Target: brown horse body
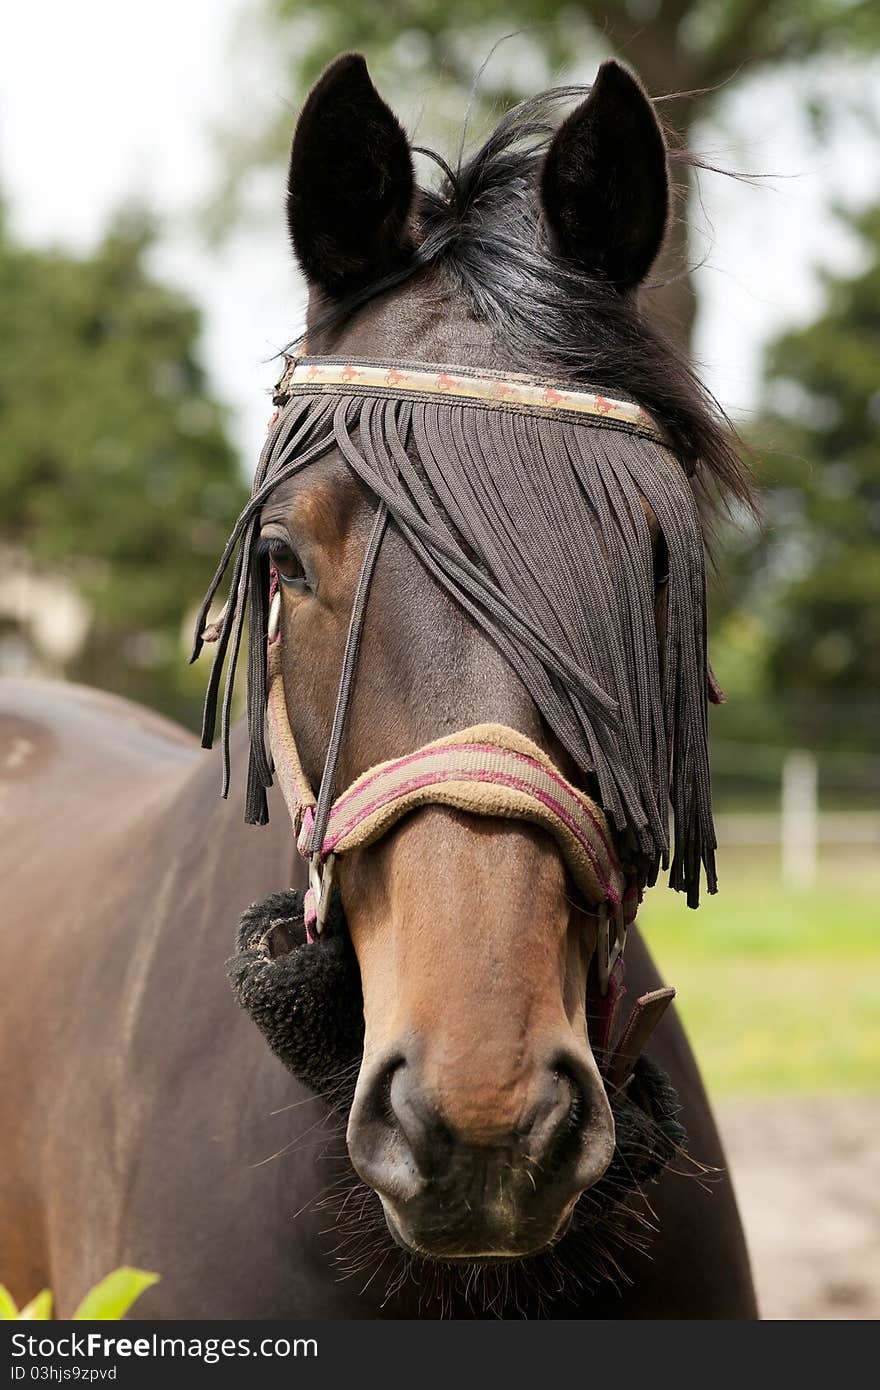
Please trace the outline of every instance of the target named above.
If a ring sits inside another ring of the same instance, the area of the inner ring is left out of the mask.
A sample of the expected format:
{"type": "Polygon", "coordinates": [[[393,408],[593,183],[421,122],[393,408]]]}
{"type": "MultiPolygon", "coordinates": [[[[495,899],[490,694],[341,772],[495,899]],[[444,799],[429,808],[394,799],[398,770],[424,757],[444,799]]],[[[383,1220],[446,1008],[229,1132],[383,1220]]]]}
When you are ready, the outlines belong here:
{"type": "MultiPolygon", "coordinates": [[[[384,1284],[376,1281],[362,1293],[365,1276],[340,1280],[331,1260],[333,1216],[303,1208],[328,1182],[321,1141],[308,1132],[326,1110],[287,1074],[231,999],[222,968],[240,907],[291,878],[293,848],[280,803],[265,830],[244,827],[239,802],[217,800],[217,759],[201,757],[183,731],[127,703],[77,687],[5,683],[0,688],[3,919],[0,946],[2,980],[0,1238],[4,1279],[19,1300],[51,1284],[61,1316],[69,1316],[84,1289],[114,1266],[127,1262],[159,1271],[163,1279],[138,1305],[144,1317],[403,1317],[436,1315],[440,1304],[410,1283],[383,1308],[384,1284]]],[[[649,1257],[633,1254],[618,1260],[629,1280],[553,1304],[551,1316],[751,1318],[755,1311],[747,1258],[729,1178],[723,1173],[708,1186],[668,1171],[649,1195],[659,1229],[649,1257]]],[[[691,1052],[677,1020],[667,1017],[652,1050],[679,1089],[693,1156],[723,1170],[724,1157],[691,1052]]],[[[629,982],[634,991],[653,987],[659,977],[635,931],[629,943],[629,982]]],[[[474,1309],[453,1305],[453,1313],[472,1317],[474,1309]]]]}
{"type": "MultiPolygon", "coordinates": [[[[339,1116],[290,1077],[233,1002],[222,973],[235,922],[246,905],[298,880],[286,807],[272,791],[268,829],[244,827],[240,794],[219,802],[217,759],[198,756],[184,733],[128,704],[68,687],[6,686],[0,695],[0,880],[4,886],[0,1210],[0,1273],[20,1299],[51,1283],[63,1316],[92,1281],[122,1262],[155,1269],[163,1276],[138,1309],[160,1317],[365,1317],[533,1311],[517,1281],[576,1242],[573,1207],[592,1213],[615,1148],[615,1121],[588,1034],[584,1005],[597,916],[574,902],[555,843],[539,828],[429,805],[407,816],[380,842],[340,860],[339,888],[362,983],[365,1036],[340,1170],[324,1150],[339,1140],[339,1116]]],[[[534,351],[534,371],[629,390],[721,485],[737,487],[737,474],[687,372],[645,325],[632,297],[662,242],[667,206],[666,150],[650,104],[633,77],[612,63],[538,159],[497,142],[434,201],[415,187],[409,144],[356,57],[335,63],[308,101],[294,142],[289,204],[293,240],[310,282],[310,351],[504,372],[534,351]]],[[[588,781],[499,647],[413,554],[402,525],[388,526],[372,581],[339,769],[340,788],[376,763],[482,721],[504,724],[534,740],[570,780],[588,781]]],[[[265,496],[258,524],[282,583],[281,636],[288,713],[308,779],[320,782],[361,565],[378,503],[348,467],[354,442],[335,433],[316,461],[265,496]]],[[[534,1309],[550,1316],[753,1317],[756,1308],[729,1178],[700,1184],[671,1165],[654,1187],[626,1199],[657,1230],[647,1255],[631,1245],[581,1251],[534,1309]],[[602,1259],[616,1271],[615,1283],[589,1280],[602,1259]]],[[[674,571],[675,509],[662,527],[643,490],[628,509],[639,549],[646,672],[667,659],[664,544],[674,571]]],[[[723,1170],[723,1155],[694,1062],[678,1021],[668,1014],[650,1047],[678,1090],[695,1161],[723,1170]]],[[[627,948],[631,995],[657,987],[659,977],[635,930],[627,948]]],[[[635,630],[592,616],[589,645],[625,646],[635,630]]],[[[559,546],[563,515],[551,497],[540,518],[547,546],[559,546]]],[[[509,450],[528,490],[535,431],[509,450]]],[[[696,629],[703,623],[701,544],[691,561],[696,629]]],[[[650,465],[687,483],[669,451],[650,465]]],[[[240,788],[246,735],[239,730],[232,748],[240,788]]],[[[699,695],[706,670],[699,662],[688,679],[699,695]]]]}

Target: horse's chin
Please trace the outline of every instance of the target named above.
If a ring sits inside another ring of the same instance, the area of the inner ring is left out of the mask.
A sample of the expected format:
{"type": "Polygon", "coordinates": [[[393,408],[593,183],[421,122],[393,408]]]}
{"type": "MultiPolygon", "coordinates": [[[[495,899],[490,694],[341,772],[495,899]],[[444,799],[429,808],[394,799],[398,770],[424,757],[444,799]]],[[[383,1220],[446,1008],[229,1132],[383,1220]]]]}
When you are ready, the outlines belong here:
{"type": "Polygon", "coordinates": [[[396,1245],[412,1257],[434,1263],[457,1267],[474,1266],[508,1265],[549,1254],[568,1233],[577,1201],[572,1201],[562,1216],[550,1239],[516,1250],[503,1248],[488,1250],[476,1247],[472,1249],[447,1247],[431,1249],[408,1237],[403,1231],[389,1204],[380,1197],[383,1213],[388,1231],[396,1245]]]}

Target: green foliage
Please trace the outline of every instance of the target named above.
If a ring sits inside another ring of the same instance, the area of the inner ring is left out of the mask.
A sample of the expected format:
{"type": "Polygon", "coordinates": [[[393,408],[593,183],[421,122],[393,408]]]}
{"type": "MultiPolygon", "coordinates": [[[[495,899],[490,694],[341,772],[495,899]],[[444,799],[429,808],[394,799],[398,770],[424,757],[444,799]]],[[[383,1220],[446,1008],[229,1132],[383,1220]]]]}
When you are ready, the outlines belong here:
{"type": "Polygon", "coordinates": [[[39,1293],[23,1307],[19,1313],[10,1315],[20,1320],[51,1320],[53,1309],[53,1298],[50,1290],[46,1289],[39,1293]]]}
{"type": "Polygon", "coordinates": [[[0,312],[4,332],[0,363],[0,428],[4,442],[0,471],[0,544],[27,555],[34,568],[67,578],[90,607],[93,617],[85,647],[65,674],[146,701],[193,723],[202,677],[186,672],[182,641],[183,619],[199,596],[245,493],[221,408],[209,392],[197,355],[200,315],[182,295],[159,284],[145,268],[152,235],[143,218],[121,220],[93,255],[79,258],[67,253],[24,248],[0,237],[0,312]]]}
{"type": "Polygon", "coordinates": [[[159,1280],[158,1275],[129,1267],[121,1267],[112,1272],[91,1289],[82,1300],[73,1316],[73,1320],[89,1321],[100,1320],[120,1320],[142,1294],[159,1280]]]}
{"type": "MultiPolygon", "coordinates": [[[[477,71],[499,39],[512,35],[480,82],[485,103],[509,103],[555,82],[613,51],[640,71],[652,93],[690,92],[691,98],[666,104],[663,117],[682,136],[726,94],[731,83],[753,76],[758,68],[827,51],[874,51],[880,41],[880,10],[869,0],[676,0],[461,0],[401,0],[381,5],[362,0],[262,0],[263,24],[276,56],[280,51],[287,71],[286,99],[297,102],[324,67],[338,53],[355,49],[365,51],[381,85],[405,106],[427,106],[418,135],[434,137],[459,128],[477,71]]],[[[229,134],[231,188],[254,162],[279,159],[290,138],[290,113],[285,106],[268,129],[229,134]]]]}
{"type": "MultiPolygon", "coordinates": [[[[592,81],[599,60],[617,54],[639,72],[651,94],[662,99],[659,108],[673,147],[690,148],[696,123],[717,116],[734,91],[766,68],[831,52],[850,56],[876,51],[880,42],[880,8],[870,0],[397,0],[385,4],[351,0],[260,0],[256,25],[250,17],[240,42],[264,45],[258,61],[273,68],[272,90],[284,93],[246,123],[233,116],[223,133],[224,173],[204,219],[209,232],[220,238],[245,215],[254,167],[271,166],[280,178],[292,131],[292,113],[324,66],[341,51],[363,50],[375,80],[420,145],[432,145],[454,158],[466,112],[470,141],[486,134],[502,109],[549,86],[592,81]]],[[[657,285],[645,297],[683,344],[690,343],[697,300],[689,271],[698,258],[689,244],[689,209],[697,188],[685,162],[672,160],[673,201],[680,215],[671,219],[665,249],[656,268],[657,285]]],[[[819,87],[806,102],[817,135],[828,129],[833,112],[819,87]]],[[[849,93],[855,113],[867,117],[865,100],[854,90],[849,93]]]]}
{"type": "MultiPolygon", "coordinates": [[[[130,1267],[121,1267],[109,1274],[87,1293],[73,1315],[72,1321],[121,1320],[144,1291],[159,1281],[158,1275],[130,1267]]],[[[0,1285],[0,1320],[48,1320],[52,1319],[53,1301],[50,1290],[43,1290],[19,1311],[7,1289],[0,1285]]]]}
{"type": "Polygon", "coordinates": [[[857,748],[877,746],[876,692],[880,686],[880,454],[876,445],[880,419],[880,213],[877,209],[853,223],[864,239],[868,265],[853,277],[826,277],[827,303],[822,315],[809,327],[785,334],[769,349],[765,415],[754,436],[761,455],[760,476],[765,489],[766,533],[737,539],[731,558],[738,577],[727,585],[738,601],[722,618],[715,651],[722,683],[732,675],[736,691],[771,705],[789,740],[857,748]]]}
{"type": "Polygon", "coordinates": [[[317,15],[313,0],[264,0],[267,15],[279,28],[309,17],[311,30],[299,47],[302,71],[311,78],[334,53],[366,44],[381,50],[398,49],[400,60],[413,53],[413,39],[421,39],[423,51],[435,65],[467,78],[484,55],[469,44],[473,34],[491,31],[498,37],[529,28],[529,38],[551,64],[574,60],[585,27],[623,53],[634,49],[656,69],[688,66],[707,83],[726,76],[744,61],[767,63],[808,56],[823,47],[874,46],[880,36],[880,21],[870,0],[761,0],[633,0],[475,0],[400,0],[383,6],[350,4],[350,0],[324,0],[317,15]]]}

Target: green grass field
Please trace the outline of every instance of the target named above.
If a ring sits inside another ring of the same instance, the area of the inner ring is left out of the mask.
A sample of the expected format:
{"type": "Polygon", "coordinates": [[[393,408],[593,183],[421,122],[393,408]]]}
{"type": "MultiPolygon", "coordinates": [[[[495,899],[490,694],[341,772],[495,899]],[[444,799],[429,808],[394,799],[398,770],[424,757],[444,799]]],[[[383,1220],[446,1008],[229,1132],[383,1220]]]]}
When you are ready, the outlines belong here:
{"type": "Polygon", "coordinates": [[[677,1002],[710,1089],[715,1093],[751,1093],[880,1090],[880,864],[870,862],[865,854],[849,856],[851,863],[822,864],[816,889],[797,896],[784,890],[772,861],[754,864],[739,850],[719,859],[720,892],[694,912],[661,884],[648,893],[638,922],[667,980],[678,989],[677,1002]]]}

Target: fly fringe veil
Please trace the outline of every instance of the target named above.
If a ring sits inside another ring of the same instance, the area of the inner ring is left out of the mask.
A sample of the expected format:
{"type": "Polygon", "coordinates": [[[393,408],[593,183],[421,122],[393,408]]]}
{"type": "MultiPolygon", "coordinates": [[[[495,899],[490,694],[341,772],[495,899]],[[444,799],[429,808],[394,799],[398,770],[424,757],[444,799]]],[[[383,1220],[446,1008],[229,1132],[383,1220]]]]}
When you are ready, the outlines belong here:
{"type": "MultiPolygon", "coordinates": [[[[229,789],[229,730],[236,667],[248,614],[248,722],[250,747],[245,820],[259,825],[268,819],[266,792],[274,774],[265,741],[267,682],[266,646],[270,595],[269,558],[257,551],[260,510],[277,487],[336,449],[376,502],[376,518],[358,589],[357,640],[349,643],[342,685],[348,699],[371,577],[386,524],[395,525],[421,565],[497,646],[585,778],[615,830],[622,864],[644,885],[655,882],[659,867],[669,867],[669,883],[697,907],[702,865],[710,893],[716,888],[707,727],[706,586],[703,532],[694,496],[682,465],[641,411],[637,422],[468,397],[350,384],[339,378],[330,386],[296,384],[269,432],[255,476],[252,496],[233,529],[197,619],[193,658],[198,657],[210,605],[230,568],[229,600],[214,653],[205,704],[202,745],[210,748],[220,711],[224,797],[229,789]],[[658,645],[654,551],[645,504],[655,516],[668,560],[665,612],[658,645]],[[674,821],[671,867],[669,807],[674,821]]],[[[331,748],[323,800],[332,801],[335,758],[331,748]]]]}

